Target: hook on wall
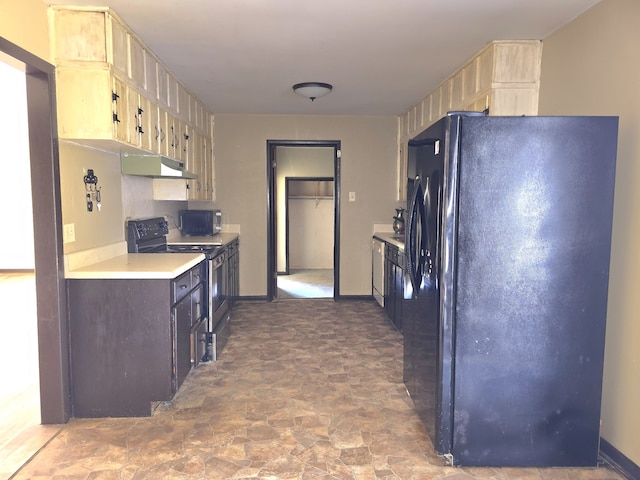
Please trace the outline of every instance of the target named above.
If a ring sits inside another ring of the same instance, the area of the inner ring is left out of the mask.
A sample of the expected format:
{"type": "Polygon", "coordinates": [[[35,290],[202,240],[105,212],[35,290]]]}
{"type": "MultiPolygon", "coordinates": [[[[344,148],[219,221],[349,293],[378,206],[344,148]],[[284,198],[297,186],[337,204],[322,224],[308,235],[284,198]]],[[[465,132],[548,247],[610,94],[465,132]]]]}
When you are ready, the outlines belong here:
{"type": "Polygon", "coordinates": [[[92,213],[93,209],[93,205],[95,200],[98,211],[102,210],[101,209],[101,188],[98,187],[98,177],[94,173],[94,169],[88,169],[86,174],[83,179],[85,186],[87,202],[87,210],[92,213]]]}

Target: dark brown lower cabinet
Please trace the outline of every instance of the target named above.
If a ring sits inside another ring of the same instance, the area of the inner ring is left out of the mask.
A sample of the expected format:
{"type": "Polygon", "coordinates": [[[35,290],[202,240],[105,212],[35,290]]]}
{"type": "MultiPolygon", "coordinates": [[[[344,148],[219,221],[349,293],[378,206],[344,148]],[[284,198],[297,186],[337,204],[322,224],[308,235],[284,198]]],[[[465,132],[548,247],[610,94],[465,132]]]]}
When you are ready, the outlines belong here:
{"type": "Polygon", "coordinates": [[[227,296],[229,307],[231,309],[239,296],[239,241],[235,240],[227,246],[227,274],[228,278],[227,283],[228,294],[227,296]]]}
{"type": "Polygon", "coordinates": [[[203,320],[206,308],[202,308],[203,296],[204,262],[177,279],[68,279],[68,300],[70,323],[71,375],[71,400],[74,417],[114,417],[151,416],[153,403],[171,399],[189,373],[192,363],[192,326],[203,320]]]}
{"type": "Polygon", "coordinates": [[[406,265],[404,252],[402,252],[395,246],[387,243],[385,247],[385,281],[384,304],[385,310],[389,319],[392,323],[399,331],[403,332],[402,319],[402,309],[404,294],[404,272],[406,265]]]}

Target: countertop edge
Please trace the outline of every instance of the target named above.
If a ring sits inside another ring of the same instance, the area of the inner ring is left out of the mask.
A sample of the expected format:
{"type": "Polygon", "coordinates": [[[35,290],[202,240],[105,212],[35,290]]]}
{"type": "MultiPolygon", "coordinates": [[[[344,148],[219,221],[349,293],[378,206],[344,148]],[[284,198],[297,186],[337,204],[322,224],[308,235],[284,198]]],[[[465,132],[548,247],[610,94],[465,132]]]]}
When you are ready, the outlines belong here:
{"type": "MultiPolygon", "coordinates": [[[[373,237],[379,240],[389,244],[393,245],[398,248],[403,253],[405,249],[405,244],[404,240],[400,240],[397,238],[399,234],[392,232],[374,232],[373,237]]],[[[404,234],[401,234],[402,238],[404,238],[404,234]]]]}
{"type": "Polygon", "coordinates": [[[66,279],[70,280],[77,279],[174,279],[206,259],[203,253],[161,254],[137,254],[122,255],[103,261],[66,272],[66,279]],[[152,259],[158,260],[157,264],[151,269],[146,264],[140,265],[136,260],[143,256],[146,262],[152,259]]]}

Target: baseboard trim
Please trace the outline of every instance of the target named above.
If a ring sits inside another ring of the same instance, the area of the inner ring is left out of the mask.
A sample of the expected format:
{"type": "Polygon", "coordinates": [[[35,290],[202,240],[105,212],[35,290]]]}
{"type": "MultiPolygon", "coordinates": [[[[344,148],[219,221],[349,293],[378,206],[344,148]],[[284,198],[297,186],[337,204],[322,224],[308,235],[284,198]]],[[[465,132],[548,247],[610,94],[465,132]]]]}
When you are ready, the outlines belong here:
{"type": "Polygon", "coordinates": [[[604,460],[620,473],[630,480],[640,480],[640,466],[637,465],[611,444],[601,437],[600,442],[600,453],[604,460]]]}
{"type": "MultiPolygon", "coordinates": [[[[327,297],[324,299],[333,299],[336,301],[376,301],[372,295],[342,295],[337,297],[327,297]]],[[[236,301],[267,301],[267,296],[239,296],[236,301]]],[[[303,298],[297,300],[309,300],[303,298]]]]}
{"type": "Polygon", "coordinates": [[[353,300],[362,301],[364,300],[367,301],[369,300],[374,301],[374,297],[371,295],[341,295],[335,298],[336,301],[349,301],[353,300]]]}
{"type": "Polygon", "coordinates": [[[267,301],[267,296],[239,296],[236,301],[267,301]]]}

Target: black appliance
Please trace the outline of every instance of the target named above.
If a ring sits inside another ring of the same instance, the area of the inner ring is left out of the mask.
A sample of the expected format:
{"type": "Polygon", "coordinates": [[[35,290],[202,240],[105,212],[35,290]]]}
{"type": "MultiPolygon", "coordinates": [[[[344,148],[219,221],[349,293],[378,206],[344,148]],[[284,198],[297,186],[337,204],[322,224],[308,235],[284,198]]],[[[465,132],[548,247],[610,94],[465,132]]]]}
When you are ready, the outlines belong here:
{"type": "Polygon", "coordinates": [[[221,246],[202,244],[167,244],[167,236],[169,232],[168,223],[163,217],[132,220],[127,221],[127,244],[129,253],[203,253],[207,260],[207,322],[202,326],[198,326],[198,332],[192,332],[192,344],[195,345],[194,350],[198,352],[204,330],[207,342],[203,358],[194,353],[194,364],[204,361],[216,361],[230,335],[230,317],[228,309],[228,303],[226,281],[228,275],[226,270],[225,251],[221,246]]]}
{"type": "Polygon", "coordinates": [[[602,379],[612,222],[618,119],[614,117],[490,117],[480,114],[451,113],[408,142],[408,153],[405,299],[403,305],[404,351],[404,383],[437,451],[455,465],[482,466],[596,466],[598,458],[602,379]]]}
{"type": "Polygon", "coordinates": [[[181,210],[179,213],[180,227],[181,233],[186,236],[207,236],[214,235],[220,232],[222,228],[222,215],[220,210],[181,210]]]}

